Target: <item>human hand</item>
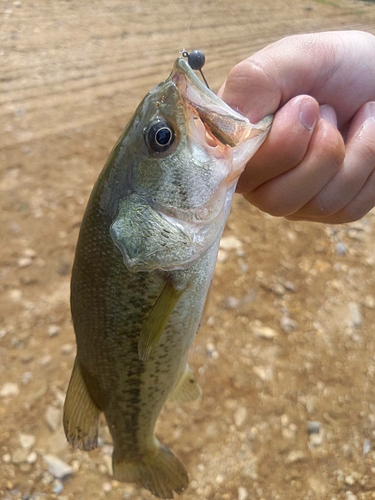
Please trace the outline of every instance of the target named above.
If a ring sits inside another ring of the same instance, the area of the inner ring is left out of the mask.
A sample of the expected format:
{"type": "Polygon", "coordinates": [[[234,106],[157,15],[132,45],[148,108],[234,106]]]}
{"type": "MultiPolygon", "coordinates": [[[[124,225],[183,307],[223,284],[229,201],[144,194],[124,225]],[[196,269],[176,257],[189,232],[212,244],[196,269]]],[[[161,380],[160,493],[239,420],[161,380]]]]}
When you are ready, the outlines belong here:
{"type": "Polygon", "coordinates": [[[274,121],[267,140],[248,164],[239,181],[237,190],[251,203],[266,212],[293,220],[307,220],[331,223],[341,223],[357,220],[375,206],[375,63],[375,37],[369,33],[349,31],[299,35],[285,38],[263,49],[233,68],[219,93],[226,102],[254,122],[271,113],[275,113],[274,121]]]}

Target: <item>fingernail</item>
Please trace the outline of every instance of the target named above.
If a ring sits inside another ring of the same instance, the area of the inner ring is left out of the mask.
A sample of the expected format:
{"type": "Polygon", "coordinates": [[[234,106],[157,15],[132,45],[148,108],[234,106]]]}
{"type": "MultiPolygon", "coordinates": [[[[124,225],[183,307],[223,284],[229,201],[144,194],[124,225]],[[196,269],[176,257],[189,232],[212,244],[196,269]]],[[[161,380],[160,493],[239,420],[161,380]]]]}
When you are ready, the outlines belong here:
{"type": "Polygon", "coordinates": [[[314,100],[307,99],[303,99],[300,105],[299,116],[300,121],[304,127],[305,127],[309,130],[312,130],[314,128],[317,118],[317,106],[314,100]]]}
{"type": "Polygon", "coordinates": [[[373,101],[371,101],[365,104],[365,117],[367,118],[371,118],[375,119],[375,102],[373,101]]]}
{"type": "Polygon", "coordinates": [[[337,118],[336,113],[333,107],[327,104],[325,104],[320,106],[320,116],[336,127],[337,127],[337,118]]]}
{"type": "Polygon", "coordinates": [[[374,132],[375,118],[375,101],[371,101],[366,103],[363,107],[362,123],[357,133],[359,138],[360,137],[361,137],[368,132],[369,126],[370,128],[370,133],[372,136],[374,132]]]}

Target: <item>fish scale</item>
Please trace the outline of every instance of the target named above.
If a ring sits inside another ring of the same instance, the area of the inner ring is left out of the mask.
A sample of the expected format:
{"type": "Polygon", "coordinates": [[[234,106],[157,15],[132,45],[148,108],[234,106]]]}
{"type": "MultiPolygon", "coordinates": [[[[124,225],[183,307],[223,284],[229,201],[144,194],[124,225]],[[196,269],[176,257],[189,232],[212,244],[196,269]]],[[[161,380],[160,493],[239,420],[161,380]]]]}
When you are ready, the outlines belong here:
{"type": "Polygon", "coordinates": [[[104,412],[114,445],[113,468],[115,479],[143,486],[160,498],[172,498],[187,487],[188,476],[184,466],[154,435],[155,422],[167,398],[180,403],[200,397],[201,391],[187,363],[188,350],[198,329],[212,279],[220,240],[238,178],[248,160],[265,139],[272,121],[269,117],[255,125],[231,109],[202,84],[183,59],[179,57],[169,78],[153,89],[142,101],[109,157],[92,191],[81,227],[72,273],[71,288],[71,309],[77,341],[77,355],[64,407],[64,429],[69,442],[76,447],[89,451],[97,445],[99,414],[104,412]]]}

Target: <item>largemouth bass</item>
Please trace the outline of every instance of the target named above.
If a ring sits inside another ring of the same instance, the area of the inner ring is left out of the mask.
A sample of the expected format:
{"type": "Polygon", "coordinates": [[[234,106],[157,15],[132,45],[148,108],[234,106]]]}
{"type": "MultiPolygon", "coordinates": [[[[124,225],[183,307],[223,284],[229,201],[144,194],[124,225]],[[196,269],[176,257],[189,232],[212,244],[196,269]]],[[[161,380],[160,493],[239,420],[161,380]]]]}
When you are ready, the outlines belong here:
{"type": "Polygon", "coordinates": [[[188,350],[197,331],[214,271],[220,238],[229,212],[236,183],[246,163],[266,138],[272,119],[267,117],[256,125],[230,108],[202,83],[183,58],[178,58],[169,77],[146,95],[113,150],[92,191],[80,230],[71,280],[71,309],[77,341],[77,355],[64,406],[64,428],[68,441],[75,447],[90,451],[97,446],[99,414],[103,411],[113,440],[113,473],[116,480],[137,483],[161,498],[173,498],[174,492],[181,493],[189,483],[184,465],[153,435],[156,420],[167,398],[181,402],[198,398],[201,392],[187,363],[188,350]]]}

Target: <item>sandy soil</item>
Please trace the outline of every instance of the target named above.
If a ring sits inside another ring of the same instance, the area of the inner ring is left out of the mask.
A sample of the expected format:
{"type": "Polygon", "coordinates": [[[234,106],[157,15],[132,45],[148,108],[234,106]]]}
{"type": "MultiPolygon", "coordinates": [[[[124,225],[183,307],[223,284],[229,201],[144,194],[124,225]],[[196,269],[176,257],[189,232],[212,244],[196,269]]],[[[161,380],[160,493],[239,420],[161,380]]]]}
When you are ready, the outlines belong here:
{"type": "MultiPolygon", "coordinates": [[[[273,40],[292,33],[334,29],[362,29],[375,32],[375,4],[358,0],[227,2],[223,0],[194,2],[97,0],[91,1],[2,1],[0,8],[0,203],[1,207],[0,332],[0,499],[151,499],[149,492],[112,480],[110,473],[110,438],[103,427],[99,449],[89,454],[70,450],[61,430],[61,409],[76,349],[69,308],[69,278],[79,226],[89,192],[114,142],[144,93],[167,76],[179,49],[199,48],[206,53],[206,77],[216,90],[232,65],[273,40]],[[45,455],[56,455],[72,468],[72,473],[62,482],[48,470],[45,455]]],[[[237,196],[223,240],[208,320],[198,335],[191,353],[191,364],[204,391],[201,401],[177,407],[169,404],[160,418],[157,435],[185,462],[192,480],[182,498],[186,500],[306,499],[350,500],[375,498],[375,369],[374,214],[348,226],[332,227],[286,221],[265,216],[237,196]]]]}

